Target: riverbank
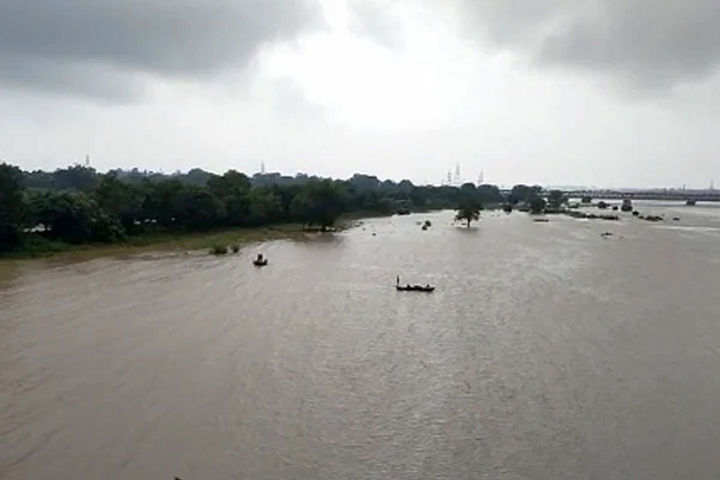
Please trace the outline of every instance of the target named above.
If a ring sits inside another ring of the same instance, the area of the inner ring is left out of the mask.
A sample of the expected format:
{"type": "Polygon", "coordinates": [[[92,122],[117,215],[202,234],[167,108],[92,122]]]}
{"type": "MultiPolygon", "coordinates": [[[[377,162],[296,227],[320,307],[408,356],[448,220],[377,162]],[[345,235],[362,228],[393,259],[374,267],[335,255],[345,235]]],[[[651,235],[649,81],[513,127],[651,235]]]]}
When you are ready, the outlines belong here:
{"type": "MultiPolygon", "coordinates": [[[[90,254],[99,256],[123,253],[135,253],[151,250],[209,250],[217,246],[245,245],[249,243],[293,238],[297,239],[320,233],[318,229],[306,228],[301,223],[284,223],[260,227],[233,227],[201,232],[187,232],[176,230],[151,230],[135,235],[131,235],[116,243],[89,243],[75,244],[49,239],[39,234],[30,235],[22,246],[14,251],[0,252],[0,260],[17,260],[52,257],[63,255],[83,255],[90,254]]],[[[330,229],[326,233],[342,231],[357,226],[367,219],[393,216],[396,213],[382,213],[370,211],[358,211],[343,214],[336,222],[336,226],[330,229]]],[[[414,214],[434,213],[441,210],[425,209],[410,212],[414,214]]],[[[485,207],[486,211],[500,208],[500,204],[485,207]]]]}
{"type": "MultiPolygon", "coordinates": [[[[320,233],[318,229],[308,228],[299,223],[283,223],[259,227],[233,227],[201,232],[187,232],[175,230],[152,230],[127,237],[116,243],[93,243],[73,244],[49,239],[37,234],[28,237],[22,247],[13,251],[0,253],[0,260],[20,260],[65,255],[80,255],[91,254],[99,256],[123,253],[135,253],[151,250],[209,250],[217,246],[244,245],[250,243],[286,239],[299,239],[320,233]]],[[[368,218],[387,216],[376,212],[365,211],[344,214],[327,233],[342,231],[357,225],[361,221],[368,218]]]]}
{"type": "Polygon", "coordinates": [[[131,253],[154,249],[161,250],[192,250],[209,249],[215,245],[244,245],[249,243],[292,238],[300,238],[311,233],[296,223],[258,227],[237,227],[201,232],[164,231],[156,230],[128,237],[117,243],[98,243],[72,244],[47,239],[39,235],[29,237],[21,249],[0,254],[0,260],[42,258],[52,256],[93,253],[99,256],[108,254],[131,253]]]}

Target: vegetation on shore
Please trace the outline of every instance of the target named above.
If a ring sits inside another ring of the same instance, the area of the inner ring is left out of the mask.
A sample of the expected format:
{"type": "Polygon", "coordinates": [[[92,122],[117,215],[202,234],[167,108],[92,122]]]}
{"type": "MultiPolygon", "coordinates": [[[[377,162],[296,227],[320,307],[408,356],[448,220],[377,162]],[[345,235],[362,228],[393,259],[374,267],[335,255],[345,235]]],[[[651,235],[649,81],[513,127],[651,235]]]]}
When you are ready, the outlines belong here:
{"type": "Polygon", "coordinates": [[[59,240],[53,240],[41,235],[28,236],[22,247],[0,254],[0,259],[5,258],[16,259],[44,257],[59,254],[80,254],[91,253],[99,255],[154,250],[208,250],[217,245],[227,246],[233,250],[250,243],[284,239],[303,239],[308,233],[299,223],[260,227],[230,227],[205,231],[189,232],[157,229],[126,237],[117,242],[109,243],[92,242],[84,243],[69,243],[59,240]]]}
{"type": "MultiPolygon", "coordinates": [[[[304,228],[324,231],[332,227],[342,215],[385,215],[400,211],[457,208],[461,189],[451,186],[416,186],[406,179],[398,183],[358,173],[346,181],[326,179],[299,174],[292,178],[276,174],[259,174],[249,177],[232,169],[220,176],[198,169],[170,175],[148,172],[115,170],[102,174],[89,167],[77,165],[51,172],[37,171],[28,172],[7,164],[0,164],[0,256],[33,256],[95,245],[131,245],[148,242],[163,243],[163,238],[201,234],[207,241],[201,248],[208,248],[214,231],[242,228],[247,229],[278,225],[299,224],[304,228]]],[[[504,198],[496,186],[484,185],[473,187],[473,194],[479,201],[502,202],[504,198]]]]}
{"type": "Polygon", "coordinates": [[[112,170],[103,174],[87,166],[75,165],[52,172],[36,171],[28,172],[2,162],[0,166],[0,256],[36,256],[74,250],[121,247],[126,248],[156,246],[190,249],[237,250],[242,243],[297,235],[308,229],[327,231],[341,219],[439,209],[456,209],[456,219],[470,226],[484,208],[501,207],[508,213],[515,208],[532,213],[565,213],[584,218],[603,218],[607,217],[568,212],[566,195],[556,189],[545,193],[540,186],[516,185],[505,195],[495,185],[415,186],[408,179],[397,183],[358,173],[347,180],[333,180],[299,174],[293,177],[273,173],[248,176],[232,169],[218,176],[199,169],[169,175],[137,170],[112,170]]]}

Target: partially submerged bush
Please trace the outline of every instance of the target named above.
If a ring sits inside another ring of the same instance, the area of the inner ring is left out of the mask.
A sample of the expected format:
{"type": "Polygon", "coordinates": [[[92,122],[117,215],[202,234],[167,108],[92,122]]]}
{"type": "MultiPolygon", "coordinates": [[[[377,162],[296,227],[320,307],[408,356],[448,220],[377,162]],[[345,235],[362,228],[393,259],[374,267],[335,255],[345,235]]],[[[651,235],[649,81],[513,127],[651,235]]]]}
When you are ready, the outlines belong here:
{"type": "Polygon", "coordinates": [[[231,247],[233,253],[238,253],[240,246],[237,244],[233,244],[231,247]]]}
{"type": "Polygon", "coordinates": [[[219,245],[215,245],[210,249],[210,253],[214,255],[224,255],[228,253],[228,247],[219,245]]]}

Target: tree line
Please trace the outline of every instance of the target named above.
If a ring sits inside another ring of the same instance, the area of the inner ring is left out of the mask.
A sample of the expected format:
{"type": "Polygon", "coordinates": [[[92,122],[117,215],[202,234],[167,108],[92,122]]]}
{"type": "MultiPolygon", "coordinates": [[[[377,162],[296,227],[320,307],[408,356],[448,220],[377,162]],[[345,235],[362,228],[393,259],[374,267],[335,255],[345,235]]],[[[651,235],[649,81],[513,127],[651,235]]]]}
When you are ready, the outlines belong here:
{"type": "Polygon", "coordinates": [[[29,238],[44,238],[68,243],[113,242],[151,230],[202,231],[223,227],[258,226],[287,222],[296,222],[323,230],[333,225],[343,213],[370,214],[388,214],[403,210],[438,209],[456,209],[471,220],[477,219],[476,213],[487,204],[518,204],[540,196],[540,187],[516,186],[506,198],[495,185],[417,186],[408,180],[397,182],[380,180],[374,176],[357,174],[346,180],[336,180],[305,175],[285,176],[276,173],[247,175],[232,169],[220,175],[198,169],[171,174],[134,170],[112,170],[103,174],[90,167],[77,165],[49,172],[39,170],[28,172],[3,162],[0,166],[0,252],[21,248],[29,238]]]}

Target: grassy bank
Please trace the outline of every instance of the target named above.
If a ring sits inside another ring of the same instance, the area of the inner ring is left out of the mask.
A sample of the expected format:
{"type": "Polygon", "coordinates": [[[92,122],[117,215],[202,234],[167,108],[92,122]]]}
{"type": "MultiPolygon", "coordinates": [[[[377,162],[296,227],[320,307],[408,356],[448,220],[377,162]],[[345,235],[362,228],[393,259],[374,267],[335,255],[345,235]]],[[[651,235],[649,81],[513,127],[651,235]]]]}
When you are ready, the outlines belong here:
{"type": "Polygon", "coordinates": [[[253,228],[231,228],[204,232],[152,231],[128,237],[121,242],[116,243],[72,244],[50,240],[39,235],[31,235],[18,250],[0,253],[0,259],[18,259],[44,257],[62,254],[70,254],[80,252],[97,253],[98,255],[149,250],[188,250],[209,249],[215,245],[240,245],[255,242],[292,238],[300,238],[307,234],[299,224],[283,224],[279,225],[253,228]]]}
{"type": "MultiPolygon", "coordinates": [[[[260,227],[242,227],[226,228],[201,232],[188,232],[157,229],[130,236],[117,243],[93,243],[73,244],[47,238],[39,234],[31,234],[18,249],[8,252],[0,252],[0,262],[4,259],[20,259],[39,258],[59,255],[88,254],[101,256],[122,253],[131,253],[152,250],[197,250],[204,249],[210,251],[213,247],[220,246],[244,245],[249,243],[292,238],[301,238],[318,233],[317,229],[305,229],[300,223],[289,223],[260,227]]],[[[352,227],[359,221],[365,218],[391,216],[395,213],[384,214],[370,211],[360,211],[343,214],[329,231],[341,231],[352,227]]],[[[431,213],[438,210],[428,210],[414,213],[431,213]]]]}

